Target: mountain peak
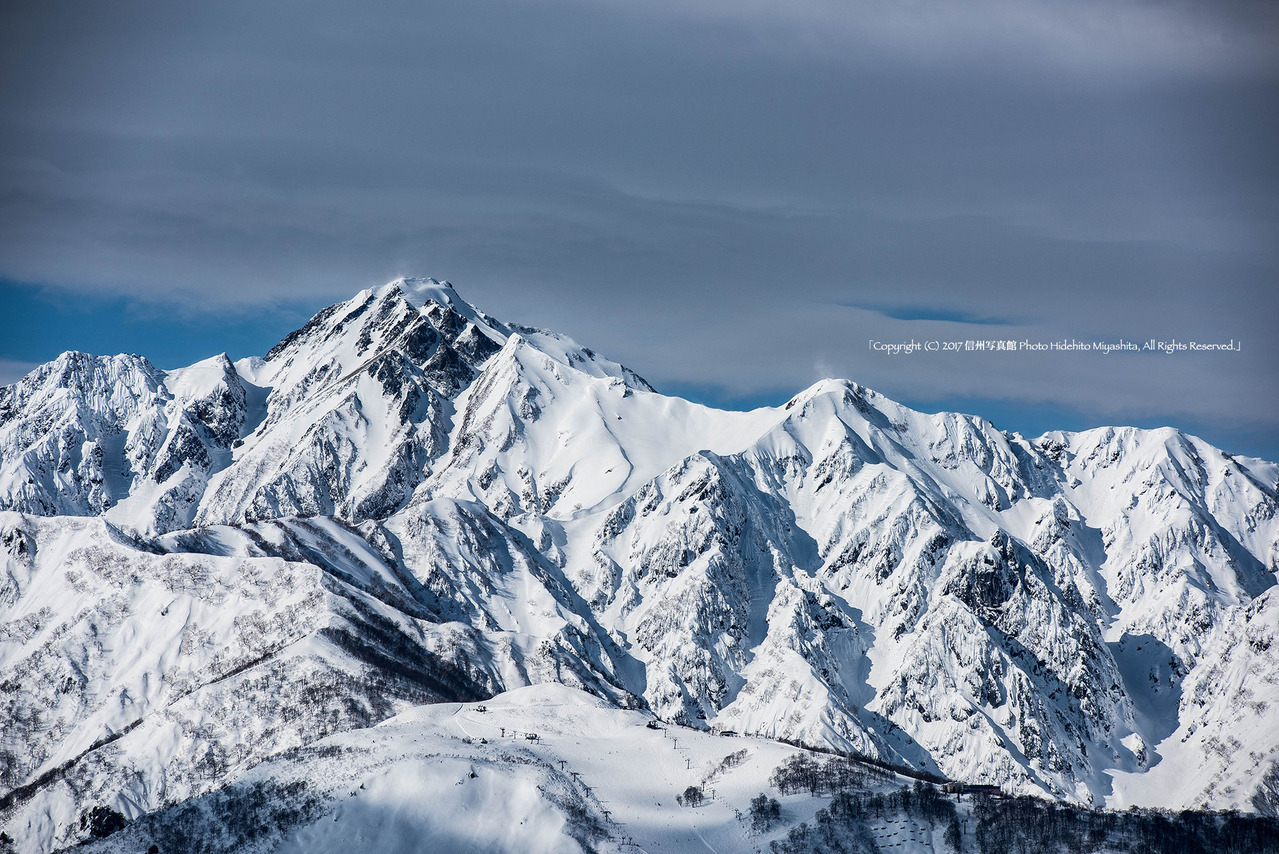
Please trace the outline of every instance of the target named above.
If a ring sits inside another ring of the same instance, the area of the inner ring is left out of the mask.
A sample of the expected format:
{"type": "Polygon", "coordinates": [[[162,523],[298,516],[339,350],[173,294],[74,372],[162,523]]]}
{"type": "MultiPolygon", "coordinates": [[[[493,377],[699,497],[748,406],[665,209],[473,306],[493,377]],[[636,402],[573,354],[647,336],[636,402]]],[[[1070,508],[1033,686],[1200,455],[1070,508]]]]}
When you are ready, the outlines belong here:
{"type": "Polygon", "coordinates": [[[428,302],[433,301],[445,307],[453,308],[462,301],[451,283],[431,277],[398,277],[384,286],[383,291],[398,290],[411,304],[420,309],[428,302]]]}
{"type": "Polygon", "coordinates": [[[429,304],[434,303],[466,320],[504,336],[506,331],[503,326],[460,296],[450,282],[430,277],[398,277],[375,291],[379,300],[397,294],[419,311],[425,310],[429,304]]]}

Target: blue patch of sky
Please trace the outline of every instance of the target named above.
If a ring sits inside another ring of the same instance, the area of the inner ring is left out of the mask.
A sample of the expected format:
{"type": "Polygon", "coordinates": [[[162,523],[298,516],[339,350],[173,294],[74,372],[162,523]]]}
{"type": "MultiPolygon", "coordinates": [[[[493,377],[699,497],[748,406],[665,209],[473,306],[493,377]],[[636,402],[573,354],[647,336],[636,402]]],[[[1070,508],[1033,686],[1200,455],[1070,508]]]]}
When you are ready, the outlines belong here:
{"type": "Polygon", "coordinates": [[[50,291],[35,285],[0,281],[0,359],[32,363],[48,362],[69,349],[100,355],[131,353],[142,355],[162,369],[182,367],[225,351],[232,359],[264,354],[281,338],[304,323],[315,312],[315,305],[283,306],[228,316],[172,310],[122,297],[68,297],[63,293],[50,291]]]}
{"type": "Polygon", "coordinates": [[[734,393],[719,385],[679,382],[667,382],[656,385],[657,391],[663,394],[675,396],[713,408],[737,411],[747,411],[762,407],[775,407],[783,405],[803,389],[777,389],[746,393],[734,393]]]}

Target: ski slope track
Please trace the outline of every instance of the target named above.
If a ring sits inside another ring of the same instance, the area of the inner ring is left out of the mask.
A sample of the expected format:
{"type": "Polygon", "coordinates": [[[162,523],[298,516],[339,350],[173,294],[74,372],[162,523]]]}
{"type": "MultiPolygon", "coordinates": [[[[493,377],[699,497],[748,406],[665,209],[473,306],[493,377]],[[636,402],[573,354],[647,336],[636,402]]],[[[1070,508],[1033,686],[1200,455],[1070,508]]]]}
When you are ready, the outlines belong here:
{"type": "MultiPolygon", "coordinates": [[[[808,747],[854,753],[904,769],[1087,806],[1275,810],[1279,791],[1279,465],[1229,454],[1174,429],[1108,428],[1027,438],[970,415],[917,413],[849,380],[823,380],[779,407],[728,413],[660,394],[634,372],[561,335],[492,319],[436,279],[400,279],[326,309],[259,359],[215,358],[165,371],[140,356],[67,353],[0,392],[0,824],[14,851],[55,851],[101,835],[91,816],[117,812],[129,825],[93,850],[143,850],[166,826],[209,827],[233,795],[268,810],[272,832],[211,841],[207,850],[415,850],[424,838],[457,851],[733,851],[767,846],[740,816],[780,762],[808,747]],[[701,783],[719,792],[696,810],[676,806],[674,795],[701,783]]],[[[890,850],[951,851],[921,825],[890,850]]],[[[816,809],[792,798],[783,812],[797,821],[816,809]]]]}

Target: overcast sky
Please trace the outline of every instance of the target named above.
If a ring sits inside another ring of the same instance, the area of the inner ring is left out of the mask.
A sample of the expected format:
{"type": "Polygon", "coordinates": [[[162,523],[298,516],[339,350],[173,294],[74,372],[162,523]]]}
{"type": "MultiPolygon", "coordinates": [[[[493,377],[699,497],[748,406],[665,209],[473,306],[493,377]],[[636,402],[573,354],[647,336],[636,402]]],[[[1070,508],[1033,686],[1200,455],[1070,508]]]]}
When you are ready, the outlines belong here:
{"type": "Polygon", "coordinates": [[[1279,3],[1018,0],[825,2],[207,3],[12,0],[0,14],[0,382],[67,349],[140,352],[167,368],[220,352],[258,354],[320,307],[402,274],[449,278],[466,298],[499,318],[553,328],[630,365],[661,389],[728,406],[779,402],[823,376],[847,376],[918,408],[962,408],[1024,433],[1111,423],[1174,424],[1237,452],[1279,456],[1279,3]],[[1241,351],[1219,353],[924,353],[894,356],[870,349],[869,341],[1069,340],[1240,342],[1241,351]]]}

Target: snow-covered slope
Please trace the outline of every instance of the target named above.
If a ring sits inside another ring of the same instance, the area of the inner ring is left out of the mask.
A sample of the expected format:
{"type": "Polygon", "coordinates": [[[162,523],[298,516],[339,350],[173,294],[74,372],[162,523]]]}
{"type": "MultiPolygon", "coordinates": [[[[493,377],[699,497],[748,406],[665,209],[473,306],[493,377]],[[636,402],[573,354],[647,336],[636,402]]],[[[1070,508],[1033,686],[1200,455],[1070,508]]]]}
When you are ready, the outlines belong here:
{"type": "MultiPolygon", "coordinates": [[[[343,731],[359,730],[420,703],[475,699],[532,685],[567,684],[607,705],[710,731],[731,730],[852,752],[940,775],[1083,803],[1251,808],[1263,775],[1279,764],[1279,669],[1274,589],[1279,576],[1279,465],[1231,456],[1179,431],[1112,428],[1027,439],[968,415],[917,413],[853,382],[824,380],[780,407],[727,413],[658,394],[635,373],[559,335],[495,321],[436,280],[398,280],[325,310],[258,360],[217,358],[165,372],[137,356],[95,357],[69,352],[0,395],[0,686],[0,821],[22,850],[49,850],[86,834],[80,818],[97,805],[133,818],[214,792],[265,759],[343,731]]],[[[515,781],[488,780],[485,797],[516,803],[550,779],[532,771],[515,781]]],[[[527,800],[524,816],[554,841],[564,832],[562,808],[527,800]]]]}
{"type": "MultiPolygon", "coordinates": [[[[517,689],[482,703],[445,703],[412,709],[367,729],[322,739],[308,749],[262,765],[243,777],[232,797],[266,787],[300,814],[296,826],[263,828],[258,838],[242,841],[237,850],[344,854],[352,850],[533,852],[634,851],[669,854],[700,850],[748,851],[784,834],[780,820],[768,832],[755,829],[741,807],[770,786],[772,771],[794,757],[810,758],[803,750],[769,740],[723,737],[677,729],[650,728],[651,715],[621,710],[579,691],[554,684],[517,689]],[[697,807],[681,807],[678,800],[691,785],[703,790],[706,800],[697,807]],[[619,773],[622,764],[643,757],[645,774],[619,773]]],[[[99,852],[145,850],[149,844],[169,842],[179,825],[201,820],[225,833],[215,816],[179,806],[87,850],[99,852]]],[[[789,824],[811,820],[822,802],[805,793],[782,797],[789,824]]],[[[862,771],[871,791],[887,791],[913,781],[871,768],[862,771]]]]}

